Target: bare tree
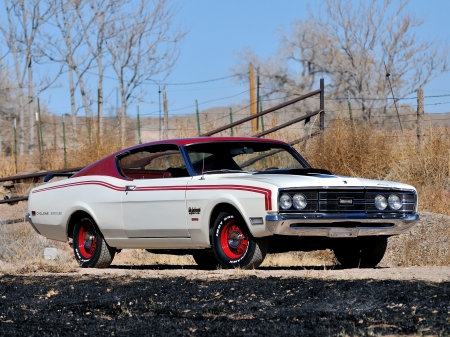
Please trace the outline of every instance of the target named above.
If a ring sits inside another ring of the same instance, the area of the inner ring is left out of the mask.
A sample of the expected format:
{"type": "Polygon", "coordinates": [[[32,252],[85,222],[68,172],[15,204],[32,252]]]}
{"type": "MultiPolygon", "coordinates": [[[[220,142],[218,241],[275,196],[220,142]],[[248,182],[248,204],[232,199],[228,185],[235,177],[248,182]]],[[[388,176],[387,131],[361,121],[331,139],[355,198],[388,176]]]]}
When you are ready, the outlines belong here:
{"type": "Polygon", "coordinates": [[[101,134],[103,129],[102,125],[103,123],[103,90],[104,68],[109,64],[104,65],[104,50],[106,41],[111,37],[107,34],[112,31],[107,28],[117,19],[115,14],[117,9],[121,6],[125,5],[128,1],[109,0],[90,0],[89,3],[90,12],[93,14],[92,23],[85,19],[85,15],[79,15],[79,16],[83,29],[84,40],[88,47],[90,55],[96,60],[98,75],[97,87],[98,91],[98,107],[99,133],[101,134]]]}
{"type": "Polygon", "coordinates": [[[380,110],[385,113],[387,108],[393,105],[393,101],[388,99],[390,90],[386,78],[385,62],[396,98],[404,98],[447,70],[449,66],[448,56],[449,52],[448,44],[437,41],[420,41],[414,33],[416,28],[422,25],[423,21],[407,11],[408,0],[398,2],[395,8],[391,0],[354,1],[350,0],[324,0],[316,12],[311,12],[308,20],[294,22],[290,35],[282,34],[280,50],[274,58],[262,61],[250,52],[243,52],[243,64],[237,67],[237,71],[250,61],[261,67],[266,93],[298,93],[312,88],[318,81],[318,77],[326,77],[330,96],[344,99],[347,90],[362,110],[364,119],[370,120],[373,111],[380,110]]]}
{"type": "Polygon", "coordinates": [[[57,35],[51,30],[43,31],[41,35],[42,40],[45,41],[41,49],[41,53],[47,57],[52,62],[57,62],[66,66],[69,77],[70,100],[73,125],[76,125],[76,118],[77,110],[75,98],[76,87],[79,86],[81,98],[82,99],[86,117],[90,117],[92,114],[90,100],[88,96],[89,91],[85,82],[85,74],[89,70],[94,59],[85,48],[85,31],[88,30],[93,21],[91,14],[81,22],[80,17],[85,14],[83,10],[87,2],[85,1],[46,0],[47,4],[53,14],[49,24],[57,28],[61,35],[57,35]]]}
{"type": "Polygon", "coordinates": [[[113,69],[118,79],[121,103],[119,114],[119,129],[121,142],[125,133],[125,120],[127,107],[134,101],[139,100],[145,93],[142,84],[148,81],[155,81],[155,77],[160,76],[159,80],[164,80],[173,67],[178,55],[179,45],[185,34],[183,30],[174,26],[173,20],[177,10],[170,6],[166,0],[140,0],[138,4],[134,1],[130,6],[121,8],[121,13],[116,13],[118,20],[111,22],[108,33],[110,37],[106,44],[113,69]]]}
{"type": "Polygon", "coordinates": [[[34,110],[35,88],[38,87],[40,92],[49,86],[48,80],[40,80],[39,83],[35,83],[34,78],[33,63],[35,55],[36,37],[38,31],[44,23],[48,20],[50,13],[47,7],[43,6],[40,0],[4,0],[5,7],[8,21],[8,26],[2,26],[5,42],[12,55],[19,88],[19,111],[20,125],[19,123],[20,154],[24,153],[25,140],[24,129],[24,110],[27,106],[29,121],[29,142],[28,151],[30,154],[34,153],[34,110]]]}
{"type": "Polygon", "coordinates": [[[18,93],[17,84],[11,81],[10,70],[3,63],[2,57],[0,59],[0,75],[2,79],[0,83],[0,133],[3,138],[0,141],[0,156],[2,156],[4,152],[11,153],[11,148],[10,141],[13,133],[12,129],[14,118],[18,117],[15,113],[19,112],[16,109],[18,93]]]}

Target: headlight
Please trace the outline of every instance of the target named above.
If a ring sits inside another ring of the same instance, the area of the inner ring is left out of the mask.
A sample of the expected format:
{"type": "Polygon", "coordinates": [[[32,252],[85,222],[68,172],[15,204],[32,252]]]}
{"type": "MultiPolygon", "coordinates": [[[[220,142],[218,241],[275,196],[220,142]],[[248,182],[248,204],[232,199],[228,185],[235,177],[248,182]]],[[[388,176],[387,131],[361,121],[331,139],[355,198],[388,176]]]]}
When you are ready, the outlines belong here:
{"type": "Polygon", "coordinates": [[[305,196],[302,194],[295,194],[292,199],[293,201],[294,207],[300,210],[301,210],[305,208],[307,204],[307,200],[305,196]]]}
{"type": "Polygon", "coordinates": [[[292,201],[290,196],[287,194],[282,194],[279,199],[280,207],[285,210],[290,209],[292,205],[292,201]]]}
{"type": "Polygon", "coordinates": [[[402,202],[399,196],[395,194],[391,194],[388,199],[388,203],[391,209],[395,210],[399,210],[402,206],[402,202]]]}
{"type": "Polygon", "coordinates": [[[388,204],[386,199],[385,196],[381,195],[377,195],[375,198],[375,205],[378,210],[385,210],[388,204]]]}

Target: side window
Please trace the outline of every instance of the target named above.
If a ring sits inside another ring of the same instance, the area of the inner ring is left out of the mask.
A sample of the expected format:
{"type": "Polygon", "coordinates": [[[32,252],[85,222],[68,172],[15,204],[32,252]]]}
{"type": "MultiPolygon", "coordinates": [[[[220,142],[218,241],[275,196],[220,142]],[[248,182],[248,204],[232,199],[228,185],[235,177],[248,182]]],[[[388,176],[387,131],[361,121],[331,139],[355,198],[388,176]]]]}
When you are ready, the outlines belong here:
{"type": "Polygon", "coordinates": [[[127,156],[123,157],[119,160],[119,165],[123,175],[133,179],[149,179],[168,178],[189,176],[182,156],[176,145],[165,145],[163,146],[158,146],[142,148],[135,150],[127,156]]]}

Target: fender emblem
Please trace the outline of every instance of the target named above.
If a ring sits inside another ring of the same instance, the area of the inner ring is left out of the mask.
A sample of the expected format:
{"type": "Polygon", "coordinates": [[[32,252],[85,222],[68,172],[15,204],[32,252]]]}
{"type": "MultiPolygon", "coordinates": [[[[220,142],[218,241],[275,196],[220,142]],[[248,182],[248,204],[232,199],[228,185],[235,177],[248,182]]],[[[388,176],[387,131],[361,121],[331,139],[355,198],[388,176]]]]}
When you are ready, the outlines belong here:
{"type": "Polygon", "coordinates": [[[196,214],[200,214],[201,210],[201,208],[189,207],[188,209],[188,213],[191,215],[196,214]]]}

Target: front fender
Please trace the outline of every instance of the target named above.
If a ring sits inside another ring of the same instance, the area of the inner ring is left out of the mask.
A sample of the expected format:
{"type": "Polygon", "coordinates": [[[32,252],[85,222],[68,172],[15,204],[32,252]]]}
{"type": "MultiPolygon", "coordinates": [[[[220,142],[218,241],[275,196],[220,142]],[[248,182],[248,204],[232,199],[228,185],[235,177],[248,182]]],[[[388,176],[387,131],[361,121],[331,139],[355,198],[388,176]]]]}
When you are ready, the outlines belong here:
{"type": "MultiPolygon", "coordinates": [[[[260,196],[249,198],[238,198],[233,193],[226,192],[211,199],[207,200],[205,204],[201,206],[201,214],[193,216],[188,214],[188,228],[193,242],[196,246],[203,247],[210,247],[209,232],[210,226],[212,226],[215,220],[212,217],[214,211],[217,206],[225,204],[234,207],[240,214],[244,220],[251,234],[255,237],[261,237],[274,235],[266,228],[265,220],[265,216],[267,213],[264,206],[265,204],[264,197],[260,196]],[[264,224],[254,225],[250,224],[250,218],[261,218],[264,224]],[[198,221],[194,221],[192,220],[198,217],[198,221]]],[[[188,209],[193,205],[198,205],[198,201],[188,201],[188,209]]]]}

